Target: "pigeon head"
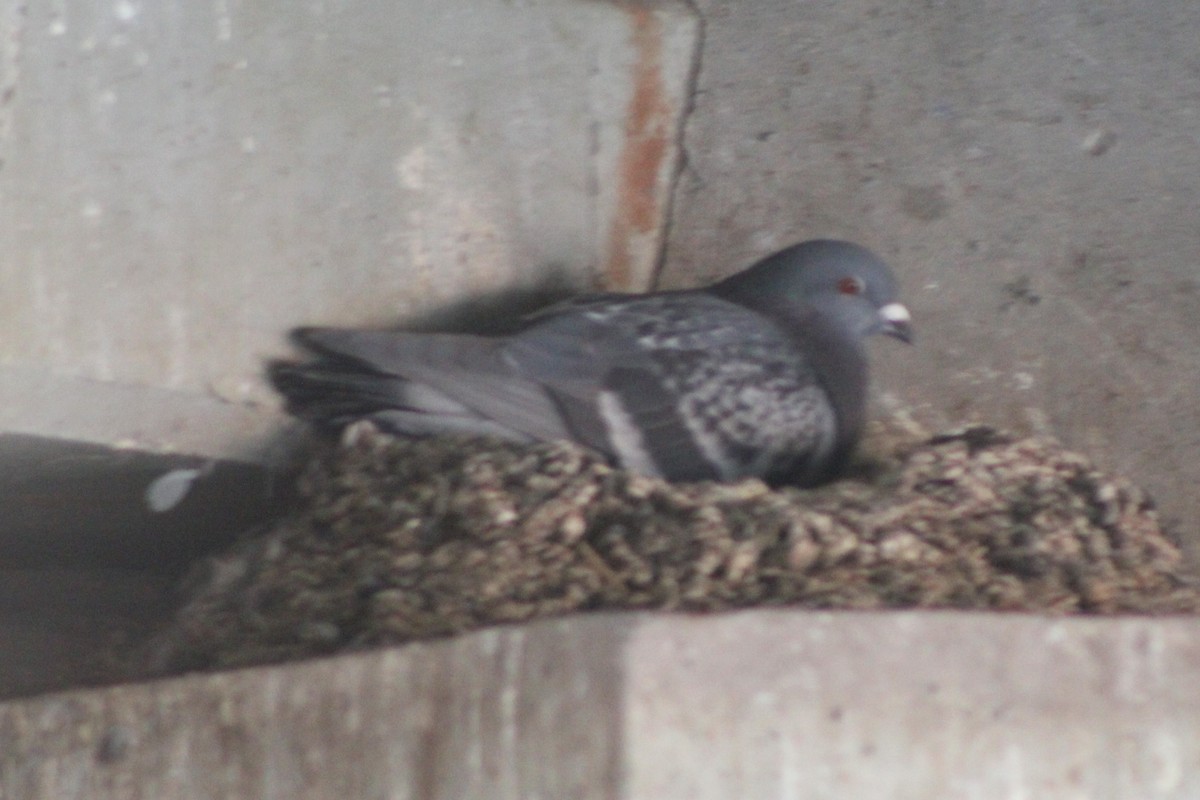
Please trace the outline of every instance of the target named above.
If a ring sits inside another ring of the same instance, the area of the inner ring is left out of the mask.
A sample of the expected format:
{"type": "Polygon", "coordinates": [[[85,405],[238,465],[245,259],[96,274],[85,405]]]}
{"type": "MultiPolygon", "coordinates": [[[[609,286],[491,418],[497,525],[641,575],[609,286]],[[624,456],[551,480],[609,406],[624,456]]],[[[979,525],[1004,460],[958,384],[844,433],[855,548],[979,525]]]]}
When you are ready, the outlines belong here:
{"type": "Polygon", "coordinates": [[[913,337],[908,309],[898,301],[896,280],[887,264],[867,249],[852,243],[834,240],[812,240],[792,246],[767,257],[745,270],[715,285],[711,290],[717,295],[772,316],[798,321],[815,316],[835,329],[856,338],[882,333],[910,343],[913,337]]]}

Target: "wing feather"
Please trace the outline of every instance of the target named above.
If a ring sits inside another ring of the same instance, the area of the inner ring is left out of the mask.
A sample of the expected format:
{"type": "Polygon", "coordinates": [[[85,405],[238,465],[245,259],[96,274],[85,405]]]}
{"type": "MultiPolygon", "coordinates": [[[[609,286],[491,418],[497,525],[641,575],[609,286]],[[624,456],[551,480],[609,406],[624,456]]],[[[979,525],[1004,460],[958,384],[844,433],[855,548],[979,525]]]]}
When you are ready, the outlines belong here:
{"type": "Polygon", "coordinates": [[[400,377],[413,384],[426,386],[498,424],[530,437],[543,439],[566,438],[570,436],[557,404],[541,384],[520,374],[502,352],[503,340],[465,335],[331,329],[308,329],[301,340],[320,352],[351,359],[378,372],[400,377]]]}

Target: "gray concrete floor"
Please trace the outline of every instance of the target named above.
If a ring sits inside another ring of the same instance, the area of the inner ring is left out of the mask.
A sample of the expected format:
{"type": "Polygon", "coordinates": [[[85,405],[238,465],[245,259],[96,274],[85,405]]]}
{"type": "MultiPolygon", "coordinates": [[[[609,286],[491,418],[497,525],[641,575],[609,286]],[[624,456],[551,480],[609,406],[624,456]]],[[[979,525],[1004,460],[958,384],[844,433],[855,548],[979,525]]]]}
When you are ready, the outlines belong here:
{"type": "Polygon", "coordinates": [[[705,40],[662,284],[685,285],[734,269],[790,241],[819,236],[851,237],[876,249],[895,264],[916,317],[919,347],[908,350],[883,341],[874,349],[876,388],[885,406],[908,407],[935,425],[977,419],[1028,431],[1050,432],[1152,490],[1166,520],[1200,557],[1200,332],[1200,49],[1200,5],[1190,0],[1159,0],[1135,5],[1113,0],[938,2],[931,0],[754,0],[696,0],[705,22],[705,40]]]}

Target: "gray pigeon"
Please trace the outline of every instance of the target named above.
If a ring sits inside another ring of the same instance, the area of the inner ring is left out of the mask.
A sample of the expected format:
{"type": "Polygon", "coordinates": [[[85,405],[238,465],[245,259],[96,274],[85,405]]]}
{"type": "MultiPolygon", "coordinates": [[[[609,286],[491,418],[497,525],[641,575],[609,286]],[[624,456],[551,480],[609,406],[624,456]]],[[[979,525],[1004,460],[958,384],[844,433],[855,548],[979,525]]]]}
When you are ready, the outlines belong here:
{"type": "Polygon", "coordinates": [[[412,435],[454,432],[489,434],[520,441],[570,439],[602,453],[619,465],[647,475],[681,481],[730,480],[756,475],[774,484],[813,485],[836,476],[859,437],[864,420],[867,388],[866,336],[879,332],[911,342],[910,313],[896,300],[896,283],[887,265],[868,250],[845,241],[817,240],[791,246],[708,288],[637,295],[609,294],[587,296],[550,308],[524,321],[517,334],[500,336],[315,328],[297,329],[294,338],[321,357],[308,363],[276,362],[269,367],[271,381],[286,398],[289,411],[320,426],[335,428],[366,418],[388,431],[412,435]]]}

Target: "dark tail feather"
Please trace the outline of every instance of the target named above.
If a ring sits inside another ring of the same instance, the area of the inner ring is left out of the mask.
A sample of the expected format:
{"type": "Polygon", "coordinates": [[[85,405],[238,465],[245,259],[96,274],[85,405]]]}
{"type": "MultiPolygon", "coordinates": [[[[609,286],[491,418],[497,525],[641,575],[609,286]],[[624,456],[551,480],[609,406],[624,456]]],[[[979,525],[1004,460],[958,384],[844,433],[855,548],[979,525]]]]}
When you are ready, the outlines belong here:
{"type": "Polygon", "coordinates": [[[319,427],[335,430],[355,420],[399,405],[404,394],[404,379],[370,372],[328,359],[319,359],[308,363],[273,361],[267,365],[267,375],[272,384],[285,398],[288,412],[319,427]]]}

